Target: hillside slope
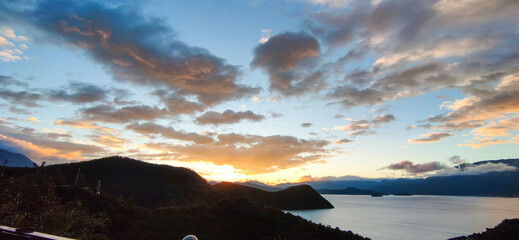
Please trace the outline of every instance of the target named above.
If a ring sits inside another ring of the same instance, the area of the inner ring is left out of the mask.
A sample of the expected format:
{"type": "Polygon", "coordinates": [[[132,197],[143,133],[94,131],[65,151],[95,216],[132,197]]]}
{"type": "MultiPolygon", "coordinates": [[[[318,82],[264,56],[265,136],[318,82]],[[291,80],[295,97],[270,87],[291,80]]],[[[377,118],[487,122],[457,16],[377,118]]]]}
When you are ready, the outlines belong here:
{"type": "Polygon", "coordinates": [[[294,186],[277,192],[269,192],[254,188],[227,182],[214,185],[213,188],[219,193],[232,198],[241,197],[245,197],[257,202],[286,210],[320,209],[324,209],[333,208],[333,205],[325,199],[311,187],[307,185],[294,186]]]}
{"type": "Polygon", "coordinates": [[[35,163],[27,157],[19,153],[16,153],[1,149],[0,150],[0,166],[11,167],[34,167],[35,163]]]}
{"type": "Polygon", "coordinates": [[[193,171],[186,168],[175,167],[164,165],[158,165],[121,157],[109,157],[100,159],[76,163],[53,165],[43,168],[41,172],[54,176],[58,179],[58,184],[65,185],[74,185],[77,174],[79,170],[78,185],[88,187],[92,189],[96,187],[99,180],[101,181],[101,191],[132,200],[139,206],[148,207],[180,206],[192,203],[204,202],[215,198],[215,195],[210,186],[205,180],[193,171]]]}

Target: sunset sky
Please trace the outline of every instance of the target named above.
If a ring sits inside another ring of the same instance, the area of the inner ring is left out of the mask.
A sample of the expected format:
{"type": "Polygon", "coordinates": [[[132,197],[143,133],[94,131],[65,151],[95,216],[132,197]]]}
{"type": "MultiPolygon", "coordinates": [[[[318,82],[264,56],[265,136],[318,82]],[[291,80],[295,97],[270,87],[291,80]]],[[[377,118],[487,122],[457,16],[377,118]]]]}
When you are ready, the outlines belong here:
{"type": "Polygon", "coordinates": [[[257,180],[269,183],[293,182],[354,175],[371,178],[388,177],[418,177],[439,173],[459,163],[519,157],[519,1],[513,0],[297,0],[83,1],[7,1],[0,2],[0,148],[22,153],[38,163],[53,164],[87,160],[114,155],[120,155],[150,162],[191,168],[209,180],[257,180]]]}

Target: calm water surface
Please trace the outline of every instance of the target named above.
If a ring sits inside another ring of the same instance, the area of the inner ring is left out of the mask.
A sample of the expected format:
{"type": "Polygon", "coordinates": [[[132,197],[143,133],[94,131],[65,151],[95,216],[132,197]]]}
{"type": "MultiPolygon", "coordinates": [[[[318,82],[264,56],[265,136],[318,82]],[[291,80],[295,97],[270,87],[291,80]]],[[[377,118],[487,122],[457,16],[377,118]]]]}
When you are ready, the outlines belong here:
{"type": "Polygon", "coordinates": [[[289,211],[289,212],[315,222],[351,231],[374,240],[392,240],[421,239],[425,240],[434,239],[445,239],[484,231],[487,228],[493,227],[506,218],[519,218],[519,198],[469,197],[439,196],[389,196],[379,197],[344,195],[322,195],[334,205],[335,209],[319,210],[289,211]]]}

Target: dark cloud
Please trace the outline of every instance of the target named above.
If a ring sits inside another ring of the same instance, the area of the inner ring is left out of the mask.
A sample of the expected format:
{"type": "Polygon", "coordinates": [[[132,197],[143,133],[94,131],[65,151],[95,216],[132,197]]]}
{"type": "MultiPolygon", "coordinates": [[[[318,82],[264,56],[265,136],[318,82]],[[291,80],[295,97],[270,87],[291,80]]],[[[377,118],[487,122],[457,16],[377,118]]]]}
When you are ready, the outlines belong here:
{"type": "Polygon", "coordinates": [[[311,123],[303,123],[302,122],[301,127],[305,128],[310,127],[314,124],[311,123]]]}
{"type": "Polygon", "coordinates": [[[383,168],[383,169],[396,170],[403,170],[410,174],[416,175],[417,174],[434,171],[445,169],[446,167],[442,164],[438,162],[429,162],[418,164],[414,164],[413,162],[405,160],[398,163],[393,163],[388,166],[383,168]]]}
{"type": "Polygon", "coordinates": [[[335,144],[348,144],[353,142],[353,140],[347,139],[340,139],[333,142],[335,144]]]}
{"type": "Polygon", "coordinates": [[[387,123],[395,120],[395,117],[391,114],[383,114],[381,115],[376,115],[372,117],[371,123],[375,125],[378,125],[382,123],[387,123]]]}
{"type": "Polygon", "coordinates": [[[328,95],[329,98],[335,99],[339,99],[339,103],[346,107],[352,107],[360,105],[367,105],[371,106],[385,101],[387,96],[382,92],[375,89],[370,88],[360,89],[352,86],[344,85],[345,86],[340,86],[332,90],[328,95]]]}
{"type": "Polygon", "coordinates": [[[22,87],[28,87],[28,84],[24,82],[17,80],[10,76],[8,76],[0,75],[0,85],[5,87],[10,85],[22,87]]]}
{"type": "Polygon", "coordinates": [[[419,137],[421,138],[417,138],[408,140],[408,142],[413,143],[428,143],[437,142],[444,138],[449,137],[454,135],[452,133],[444,132],[431,132],[433,133],[424,134],[419,137]]]}
{"type": "Polygon", "coordinates": [[[250,64],[252,68],[261,68],[266,70],[269,75],[270,83],[270,89],[277,91],[285,95],[298,95],[310,91],[314,91],[322,88],[324,73],[320,71],[310,72],[305,73],[304,67],[310,65],[320,54],[319,45],[316,39],[305,33],[299,33],[288,32],[271,37],[266,43],[257,46],[254,51],[255,56],[253,60],[250,64]]]}
{"type": "Polygon", "coordinates": [[[37,102],[41,100],[43,98],[41,94],[29,92],[27,91],[12,91],[8,89],[1,89],[0,92],[0,98],[9,101],[12,105],[17,106],[21,105],[27,107],[31,108],[40,106],[37,102]]]}
{"type": "Polygon", "coordinates": [[[454,164],[458,165],[466,162],[466,160],[461,158],[460,156],[453,156],[449,158],[449,161],[454,164]]]}
{"type": "Polygon", "coordinates": [[[125,123],[133,121],[146,120],[153,120],[159,118],[163,118],[168,115],[168,111],[165,109],[143,105],[128,106],[120,108],[115,108],[111,106],[107,105],[99,105],[94,107],[84,108],[80,110],[83,120],[98,122],[119,123],[125,123]]]}
{"type": "Polygon", "coordinates": [[[70,82],[67,86],[62,89],[58,90],[46,90],[46,94],[50,100],[55,100],[66,101],[76,103],[88,103],[100,101],[105,100],[109,91],[105,89],[96,85],[91,84],[82,82],[70,82]]]}
{"type": "Polygon", "coordinates": [[[342,13],[333,13],[324,11],[312,14],[310,19],[306,22],[307,27],[311,30],[314,35],[318,36],[322,36],[323,40],[329,45],[333,47],[337,47],[345,45],[353,41],[356,37],[357,32],[361,27],[362,22],[368,14],[371,5],[370,1],[360,0],[355,0],[352,5],[353,7],[342,13]]]}
{"type": "Polygon", "coordinates": [[[198,133],[187,132],[175,130],[174,128],[162,126],[151,122],[148,122],[140,124],[138,123],[133,123],[124,127],[149,137],[152,136],[161,136],[165,138],[174,139],[185,141],[193,142],[197,144],[207,144],[213,142],[213,138],[209,136],[197,134],[198,133]]]}
{"type": "Polygon", "coordinates": [[[196,124],[210,124],[214,125],[225,124],[230,124],[239,122],[243,120],[248,120],[256,122],[263,120],[265,116],[256,114],[251,111],[237,112],[231,110],[227,110],[222,113],[211,111],[207,112],[200,116],[195,119],[196,124]]]}
{"type": "Polygon", "coordinates": [[[166,26],[162,19],[145,17],[136,11],[139,7],[131,4],[112,6],[90,1],[41,1],[30,7],[14,4],[6,4],[2,12],[11,18],[27,20],[37,28],[48,33],[49,37],[59,44],[66,43],[81,49],[113,74],[114,78],[121,81],[126,81],[142,85],[149,85],[159,87],[166,87],[183,95],[196,97],[199,103],[210,106],[229,100],[237,99],[257,93],[259,89],[237,84],[237,78],[240,73],[238,67],[226,64],[225,61],[213,55],[204,49],[189,46],[177,40],[172,30],[166,26]]]}
{"type": "Polygon", "coordinates": [[[196,112],[203,111],[205,106],[197,102],[189,101],[180,95],[173,93],[168,93],[162,90],[157,90],[154,94],[160,97],[161,101],[165,104],[167,108],[169,113],[173,115],[184,114],[190,114],[196,112]]]}
{"type": "Polygon", "coordinates": [[[371,129],[384,123],[388,123],[395,120],[395,117],[391,114],[383,114],[381,115],[376,115],[371,118],[371,120],[361,119],[363,120],[354,120],[350,121],[348,125],[334,127],[333,130],[342,130],[348,132],[348,135],[354,136],[374,134],[376,132],[371,129]]]}

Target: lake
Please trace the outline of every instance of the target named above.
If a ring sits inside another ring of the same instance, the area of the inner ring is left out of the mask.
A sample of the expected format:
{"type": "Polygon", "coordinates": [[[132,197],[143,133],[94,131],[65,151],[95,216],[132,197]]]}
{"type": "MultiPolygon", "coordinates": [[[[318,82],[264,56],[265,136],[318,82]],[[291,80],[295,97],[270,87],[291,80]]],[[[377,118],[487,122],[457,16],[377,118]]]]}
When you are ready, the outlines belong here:
{"type": "Polygon", "coordinates": [[[484,231],[488,228],[494,227],[506,218],[519,218],[519,198],[477,197],[437,196],[389,196],[379,197],[348,195],[322,195],[334,205],[335,209],[294,211],[287,211],[316,223],[338,227],[343,230],[348,230],[374,240],[402,240],[411,239],[432,240],[445,239],[484,231]]]}

